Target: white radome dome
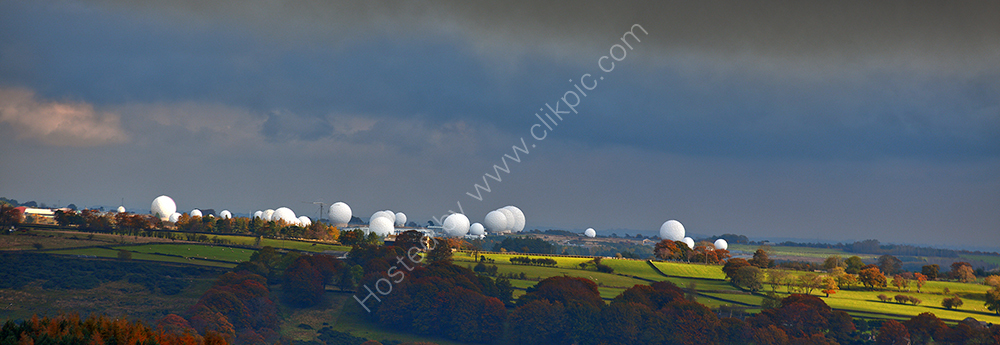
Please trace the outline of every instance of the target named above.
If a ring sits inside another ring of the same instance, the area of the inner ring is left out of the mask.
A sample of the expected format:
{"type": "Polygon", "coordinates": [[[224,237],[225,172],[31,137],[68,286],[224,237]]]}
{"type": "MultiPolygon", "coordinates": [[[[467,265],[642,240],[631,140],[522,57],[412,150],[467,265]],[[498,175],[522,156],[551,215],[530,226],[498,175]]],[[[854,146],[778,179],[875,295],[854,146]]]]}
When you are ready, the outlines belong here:
{"type": "Polygon", "coordinates": [[[179,219],[181,216],[181,214],[176,212],[173,212],[168,218],[169,222],[174,223],[176,223],[179,219]]]}
{"type": "Polygon", "coordinates": [[[272,220],[275,221],[281,220],[290,225],[294,225],[298,223],[298,219],[293,210],[286,207],[280,207],[274,211],[271,217],[272,220]]]}
{"type": "Polygon", "coordinates": [[[497,210],[495,210],[488,213],[487,214],[484,219],[483,224],[486,230],[487,230],[491,233],[496,233],[504,231],[508,229],[508,219],[504,213],[497,210]]]}
{"type": "Polygon", "coordinates": [[[153,200],[151,207],[151,211],[154,216],[158,217],[162,220],[168,220],[170,215],[176,212],[176,205],[173,199],[165,195],[161,195],[153,200]]]}
{"type": "Polygon", "coordinates": [[[262,219],[263,219],[264,213],[263,211],[259,210],[255,212],[254,211],[253,218],[262,219]]]}
{"type": "MultiPolygon", "coordinates": [[[[514,216],[512,224],[508,224],[508,227],[510,227],[512,232],[520,232],[524,229],[526,221],[525,217],[522,211],[516,206],[511,205],[503,208],[512,212],[514,216]]],[[[510,219],[507,221],[510,222],[510,219]]]]}
{"type": "Polygon", "coordinates": [[[387,212],[384,210],[380,210],[382,211],[377,211],[370,216],[369,219],[369,224],[377,218],[385,218],[389,220],[390,222],[395,223],[395,214],[391,212],[387,212]]]}
{"type": "Polygon", "coordinates": [[[275,220],[273,216],[275,212],[276,211],[272,209],[268,209],[264,211],[263,212],[262,219],[266,221],[271,221],[275,220]]]}
{"type": "Polygon", "coordinates": [[[453,237],[461,237],[467,234],[470,229],[470,221],[466,215],[459,213],[453,213],[444,219],[442,229],[446,235],[453,237]]]}
{"type": "Polygon", "coordinates": [[[396,212],[394,216],[394,222],[395,226],[400,227],[405,226],[405,225],[407,221],[407,216],[402,212],[396,212]]]}
{"type": "Polygon", "coordinates": [[[390,234],[394,231],[393,221],[387,218],[383,217],[376,217],[370,221],[369,226],[369,231],[373,232],[379,236],[386,236],[390,234]]]}
{"type": "Polygon", "coordinates": [[[298,225],[303,227],[307,227],[311,225],[312,223],[310,218],[306,216],[302,216],[298,217],[298,225]]]}
{"type": "Polygon", "coordinates": [[[513,211],[505,208],[501,208],[496,211],[498,211],[504,214],[506,221],[507,219],[505,230],[508,231],[514,232],[513,229],[516,222],[516,217],[513,211]]]}
{"type": "Polygon", "coordinates": [[[723,250],[727,250],[728,248],[728,242],[725,240],[720,238],[715,241],[714,244],[715,249],[719,250],[719,249],[723,250]]]}
{"type": "Polygon", "coordinates": [[[202,212],[198,209],[194,209],[190,212],[190,216],[193,217],[201,217],[203,216],[202,212]]]}
{"type": "Polygon", "coordinates": [[[232,214],[231,212],[227,210],[224,210],[220,212],[219,216],[223,219],[228,219],[232,218],[232,214]]]}
{"type": "Polygon", "coordinates": [[[120,213],[124,213],[126,212],[126,208],[125,210],[124,206],[120,206],[117,208],[117,212],[120,213]]]}
{"type": "Polygon", "coordinates": [[[662,224],[659,233],[661,239],[667,239],[673,241],[678,241],[682,240],[685,236],[685,230],[683,226],[679,221],[673,220],[668,220],[662,224]]]}
{"type": "Polygon", "coordinates": [[[470,235],[476,236],[480,236],[485,234],[485,230],[484,226],[480,223],[477,222],[470,225],[469,232],[470,235]]]}
{"type": "Polygon", "coordinates": [[[695,241],[690,237],[685,237],[681,240],[690,248],[688,249],[694,249],[695,243],[695,241]]]}
{"type": "Polygon", "coordinates": [[[346,203],[342,202],[337,202],[329,206],[329,219],[335,226],[342,227],[346,226],[350,222],[352,215],[352,210],[346,203]]]}
{"type": "Polygon", "coordinates": [[[595,229],[591,228],[589,228],[584,231],[585,236],[592,238],[596,237],[596,233],[595,229]]]}

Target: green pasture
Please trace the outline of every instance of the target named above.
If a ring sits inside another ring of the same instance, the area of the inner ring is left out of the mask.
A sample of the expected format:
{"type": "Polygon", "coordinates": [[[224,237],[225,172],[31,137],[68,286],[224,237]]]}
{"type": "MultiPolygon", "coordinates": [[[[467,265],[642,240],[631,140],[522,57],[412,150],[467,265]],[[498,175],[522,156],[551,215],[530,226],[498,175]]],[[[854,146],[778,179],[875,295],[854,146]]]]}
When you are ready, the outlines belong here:
{"type": "Polygon", "coordinates": [[[149,244],[151,245],[113,247],[116,249],[122,249],[132,251],[134,258],[136,253],[156,254],[179,255],[187,258],[206,259],[226,261],[236,263],[248,260],[255,250],[239,248],[233,248],[218,246],[187,244],[149,244]]]}
{"type": "Polygon", "coordinates": [[[1000,265],[1000,256],[990,255],[979,255],[969,254],[967,255],[961,255],[960,257],[965,259],[972,260],[977,260],[997,265],[1000,265]]]}
{"type": "MultiPolygon", "coordinates": [[[[853,256],[858,256],[863,259],[873,259],[877,257],[876,255],[866,254],[857,254],[844,251],[839,249],[828,248],[795,247],[791,246],[770,246],[769,256],[797,256],[802,257],[825,258],[834,255],[840,256],[844,259],[853,256]]],[[[754,252],[761,246],[755,245],[730,244],[728,249],[731,251],[740,251],[750,253],[754,252]]]]}
{"type": "MultiPolygon", "coordinates": [[[[334,251],[350,251],[352,247],[316,242],[262,238],[260,246],[270,246],[276,248],[280,248],[304,251],[320,252],[329,250],[334,251]]],[[[209,238],[216,237],[226,240],[233,244],[250,246],[255,245],[257,238],[250,236],[224,235],[209,235],[209,238]]]]}
{"type": "MultiPolygon", "coordinates": [[[[725,275],[722,271],[722,265],[713,265],[693,264],[674,262],[654,262],[652,263],[665,274],[675,276],[689,277],[698,278],[717,279],[721,280],[725,279],[725,275]]],[[[644,262],[642,263],[644,264],[649,265],[644,262]]]]}
{"type": "MultiPolygon", "coordinates": [[[[178,263],[193,264],[208,266],[231,268],[236,264],[231,264],[209,261],[198,259],[189,259],[153,254],[149,253],[133,252],[132,259],[143,260],[178,263]]],[[[105,258],[117,258],[118,250],[103,248],[92,247],[90,248],[80,248],[60,250],[50,251],[48,253],[56,254],[77,255],[84,255],[105,258]]]]}
{"type": "MultiPolygon", "coordinates": [[[[579,263],[588,262],[594,260],[590,258],[564,257],[554,256],[545,256],[515,253],[509,254],[492,254],[480,253],[481,256],[484,256],[490,259],[494,259],[497,264],[503,263],[510,264],[510,258],[515,257],[522,257],[526,256],[532,258],[550,258],[556,260],[558,263],[556,267],[561,268],[579,269],[579,263]]],[[[473,252],[466,252],[455,252],[453,255],[453,260],[457,262],[474,262],[475,260],[473,252]]],[[[606,261],[602,261],[604,264],[606,261]]]]}

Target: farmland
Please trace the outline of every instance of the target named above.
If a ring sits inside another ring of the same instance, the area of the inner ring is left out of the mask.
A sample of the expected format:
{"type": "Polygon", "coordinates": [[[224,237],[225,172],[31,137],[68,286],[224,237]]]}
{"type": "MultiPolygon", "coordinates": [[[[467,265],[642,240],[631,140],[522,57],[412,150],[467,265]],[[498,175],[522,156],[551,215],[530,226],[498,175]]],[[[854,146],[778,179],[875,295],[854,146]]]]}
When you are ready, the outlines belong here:
{"type": "MultiPolygon", "coordinates": [[[[533,285],[537,279],[562,275],[582,277],[597,282],[602,298],[609,299],[634,284],[649,284],[648,280],[672,282],[683,288],[691,287],[698,290],[698,302],[714,307],[737,302],[752,310],[762,302],[764,296],[757,294],[749,294],[729,284],[721,270],[721,266],[672,262],[652,262],[655,267],[668,276],[661,275],[646,261],[605,258],[600,262],[615,269],[613,274],[595,272],[592,267],[584,270],[577,265],[589,259],[572,257],[544,256],[555,259],[558,263],[556,267],[513,265],[509,263],[509,258],[523,254],[481,254],[488,259],[493,259],[500,273],[525,273],[530,280],[512,280],[512,284],[517,288],[525,289],[533,285]]],[[[880,291],[866,291],[857,286],[849,290],[841,290],[827,297],[815,290],[812,295],[819,296],[833,308],[846,311],[857,317],[906,319],[924,312],[930,312],[952,322],[970,317],[989,322],[1000,323],[1000,317],[984,308],[984,293],[990,288],[983,285],[941,281],[928,282],[918,294],[912,285],[907,291],[897,291],[891,288],[880,291]],[[918,298],[923,302],[917,305],[881,302],[877,297],[880,293],[891,297],[900,294],[918,298]],[[952,310],[941,307],[941,300],[954,294],[965,300],[965,306],[952,310]],[[945,288],[949,289],[949,294],[944,294],[945,288]]],[[[465,253],[455,253],[456,264],[472,267],[472,257],[465,253]]],[[[830,255],[830,251],[819,249],[792,254],[813,255],[830,255]]],[[[782,285],[775,290],[781,298],[790,292],[782,285]]],[[[792,278],[796,277],[805,272],[789,271],[792,278]]],[[[765,286],[763,292],[772,290],[765,286]]],[[[534,254],[528,257],[542,257],[534,254]]],[[[514,295],[523,294],[521,290],[514,295]]]]}
{"type": "MultiPolygon", "coordinates": [[[[763,294],[752,294],[732,286],[726,279],[720,265],[604,258],[601,263],[613,269],[613,273],[598,272],[592,263],[581,269],[580,263],[590,263],[593,258],[552,256],[511,253],[481,253],[497,269],[497,273],[512,277],[515,299],[543,279],[556,276],[576,276],[594,281],[602,298],[608,302],[630,287],[655,281],[669,281],[694,294],[699,302],[713,308],[728,305],[739,306],[751,312],[757,311],[764,298],[763,294]],[[555,259],[555,266],[515,265],[509,259],[518,256],[555,259]]],[[[153,240],[109,235],[33,230],[16,236],[0,237],[6,251],[42,252],[54,254],[116,259],[121,249],[130,252],[132,259],[209,267],[230,268],[247,259],[256,251],[251,248],[259,239],[247,236],[216,235],[237,247],[166,239],[153,240]],[[41,243],[41,250],[27,243],[41,243]]],[[[858,287],[844,288],[827,297],[816,291],[812,292],[833,308],[846,311],[855,317],[907,319],[923,312],[931,312],[952,323],[970,316],[983,321],[1000,323],[1000,317],[986,310],[983,303],[988,286],[944,281],[930,281],[917,293],[914,286],[902,292],[891,289],[868,291],[858,287]],[[890,297],[901,294],[918,298],[923,302],[916,305],[879,301],[880,293],[890,297]],[[965,305],[953,311],[941,307],[941,300],[954,295],[965,299],[965,305]]],[[[100,300],[102,295],[119,296],[120,303],[110,303],[110,309],[128,313],[150,310],[151,316],[174,311],[180,305],[192,305],[200,291],[207,289],[207,280],[196,280],[177,296],[161,296],[124,281],[103,284],[70,297],[62,296],[58,292],[31,285],[19,290],[0,290],[0,298],[11,303],[6,315],[19,317],[48,308],[86,308],[81,301],[87,298],[100,300]]],[[[318,307],[307,310],[288,310],[283,332],[295,339],[314,339],[316,329],[324,327],[373,339],[403,339],[448,343],[440,339],[427,339],[387,330],[362,316],[363,311],[352,303],[348,294],[330,293],[325,309],[318,307]],[[310,325],[314,330],[298,328],[300,324],[310,325]]],[[[284,249],[315,252],[330,251],[350,251],[349,247],[330,244],[288,240],[260,239],[260,244],[284,249]]],[[[773,254],[794,257],[810,257],[819,260],[830,255],[849,256],[840,250],[817,248],[775,247],[773,254]]],[[[456,265],[472,269],[477,263],[472,253],[460,251],[453,256],[456,265]]],[[[774,289],[780,298],[790,293],[784,285],[774,289]]],[[[788,271],[793,279],[806,272],[788,271]]],[[[753,251],[756,247],[734,248],[739,250],[753,251]]],[[[772,291],[766,284],[761,292],[772,291]]]]}

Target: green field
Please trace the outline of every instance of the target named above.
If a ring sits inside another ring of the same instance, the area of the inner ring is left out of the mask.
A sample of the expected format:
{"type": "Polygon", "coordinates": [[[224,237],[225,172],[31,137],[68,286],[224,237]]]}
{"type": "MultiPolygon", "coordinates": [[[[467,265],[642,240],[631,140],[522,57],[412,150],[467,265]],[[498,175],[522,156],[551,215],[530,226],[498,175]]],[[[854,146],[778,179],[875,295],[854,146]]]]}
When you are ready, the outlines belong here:
{"type": "Polygon", "coordinates": [[[972,260],[977,260],[996,265],[1000,265],[1000,256],[990,255],[975,255],[970,254],[966,255],[961,255],[961,258],[972,260]]]}
{"type": "MultiPolygon", "coordinates": [[[[176,263],[193,264],[207,266],[230,268],[235,266],[235,264],[216,262],[193,258],[188,259],[147,253],[132,253],[132,259],[176,263]]],[[[118,254],[118,250],[103,248],[92,247],[90,248],[81,248],[57,250],[47,252],[54,254],[77,255],[91,256],[105,258],[117,258],[118,254]]]]}
{"type": "Polygon", "coordinates": [[[113,247],[113,249],[123,249],[133,252],[133,258],[136,253],[179,255],[188,258],[218,260],[236,263],[249,260],[250,256],[256,251],[250,249],[234,248],[219,246],[184,244],[148,244],[150,245],[132,246],[125,246],[113,247]]]}
{"type": "MultiPolygon", "coordinates": [[[[636,284],[650,283],[633,277],[672,282],[682,288],[694,287],[699,293],[698,302],[713,307],[736,302],[756,306],[762,302],[763,296],[748,294],[731,286],[718,265],[691,264],[675,262],[653,262],[655,266],[670,277],[661,276],[646,261],[615,259],[603,259],[602,263],[615,269],[614,274],[596,272],[591,268],[583,271],[577,265],[590,259],[554,256],[526,255],[530,257],[547,257],[555,259],[558,263],[557,267],[511,265],[508,258],[525,254],[481,254],[489,258],[493,258],[500,273],[525,273],[530,280],[511,280],[515,287],[525,289],[534,285],[536,280],[559,275],[575,276],[590,279],[598,283],[602,298],[613,298],[623,290],[636,284]]],[[[1000,317],[984,308],[984,293],[989,290],[988,286],[955,282],[933,281],[928,283],[916,294],[916,286],[911,284],[908,292],[897,292],[894,288],[881,291],[866,291],[857,286],[850,290],[841,290],[827,298],[817,290],[811,294],[820,297],[833,308],[846,311],[857,317],[907,319],[923,312],[931,312],[943,319],[960,320],[970,316],[983,321],[1000,323],[1000,317]],[[880,302],[877,297],[880,293],[892,297],[900,293],[921,299],[923,303],[916,305],[880,302]],[[957,294],[966,303],[956,310],[947,310],[940,306],[942,299],[957,294]],[[942,295],[945,288],[949,289],[950,295],[942,295]]],[[[474,265],[471,255],[464,253],[455,253],[456,264],[470,267],[474,265]]],[[[810,248],[793,248],[806,250],[807,255],[833,255],[837,250],[810,248]]],[[[776,289],[780,296],[788,295],[783,286],[776,289]]],[[[789,271],[792,278],[808,272],[789,271]]],[[[515,290],[515,297],[525,294],[523,290],[515,290]]],[[[770,291],[770,287],[765,284],[763,292],[770,291]]]]}
{"type": "MultiPolygon", "coordinates": [[[[839,249],[829,248],[791,247],[793,246],[770,246],[769,256],[792,256],[796,257],[825,258],[834,255],[838,255],[845,259],[852,256],[858,256],[864,260],[875,259],[878,255],[864,254],[860,254],[850,253],[839,249]]],[[[753,254],[760,246],[754,245],[730,244],[728,249],[731,251],[740,251],[753,254]]]]}

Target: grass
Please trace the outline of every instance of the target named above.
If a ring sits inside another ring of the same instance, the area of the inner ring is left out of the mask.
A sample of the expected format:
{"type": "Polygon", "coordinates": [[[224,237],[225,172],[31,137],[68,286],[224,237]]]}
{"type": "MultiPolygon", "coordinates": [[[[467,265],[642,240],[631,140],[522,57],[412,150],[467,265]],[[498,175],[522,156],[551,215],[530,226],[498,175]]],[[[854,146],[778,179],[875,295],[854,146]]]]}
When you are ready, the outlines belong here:
{"type": "Polygon", "coordinates": [[[661,270],[664,274],[678,276],[711,279],[717,279],[721,280],[725,279],[725,275],[722,271],[722,266],[716,265],[691,264],[675,262],[654,262],[654,265],[661,270]]]}
{"type": "MultiPolygon", "coordinates": [[[[769,256],[791,256],[795,257],[826,258],[833,255],[837,255],[845,259],[852,256],[858,256],[863,259],[873,259],[877,257],[876,255],[866,254],[857,254],[844,251],[839,249],[828,248],[795,247],[791,246],[770,246],[769,256]]],[[[730,244],[728,249],[731,251],[740,251],[753,254],[760,246],[755,245],[730,244]]]]}
{"type": "Polygon", "coordinates": [[[107,245],[111,244],[134,243],[167,242],[171,240],[158,238],[123,236],[97,233],[57,230],[45,230],[34,229],[23,231],[19,231],[9,234],[0,235],[0,250],[36,250],[36,244],[41,245],[42,249],[55,249],[107,245]]]}
{"type": "MultiPolygon", "coordinates": [[[[984,293],[991,288],[984,285],[941,281],[932,281],[925,284],[920,293],[916,293],[916,287],[911,283],[909,292],[898,292],[893,289],[883,291],[841,290],[827,298],[816,290],[812,294],[825,300],[832,308],[845,310],[856,317],[908,319],[923,312],[931,312],[943,319],[960,320],[970,316],[982,321],[1000,323],[1000,316],[986,310],[983,305],[984,293]],[[892,297],[898,294],[913,296],[922,300],[921,304],[914,306],[909,304],[885,303],[876,298],[880,293],[892,297]],[[947,310],[940,306],[942,299],[956,294],[964,299],[965,305],[957,310],[947,310]],[[945,288],[949,289],[950,295],[942,295],[945,288]]],[[[645,261],[605,259],[601,262],[614,268],[616,273],[659,281],[670,281],[684,289],[692,284],[700,294],[752,305],[760,305],[763,297],[744,293],[730,285],[718,265],[706,265],[671,262],[653,262],[662,272],[675,277],[665,277],[658,274],[645,261]]],[[[503,262],[514,254],[483,254],[488,258],[495,258],[499,273],[524,273],[532,279],[563,275],[587,278],[602,283],[599,290],[603,298],[613,298],[626,288],[636,284],[648,284],[648,282],[620,275],[600,273],[592,270],[582,270],[574,265],[587,259],[575,258],[551,257],[559,262],[558,267],[553,268],[534,266],[513,265],[503,262]]],[[[715,307],[731,303],[702,296],[697,301],[711,307],[715,307]]],[[[517,288],[527,288],[536,284],[535,280],[515,280],[511,282],[517,288]]],[[[471,266],[471,256],[455,255],[456,263],[465,262],[471,266]]],[[[817,255],[830,253],[828,249],[816,248],[804,248],[817,255]]],[[[788,271],[792,278],[808,272],[788,271]]],[[[777,289],[781,296],[788,295],[783,286],[777,289]]],[[[523,295],[525,291],[517,290],[514,297],[523,295]]],[[[763,292],[770,291],[769,286],[765,285],[763,292]]]]}
{"type": "Polygon", "coordinates": [[[226,261],[236,263],[249,260],[250,256],[255,252],[254,250],[238,248],[233,248],[218,246],[187,244],[149,244],[151,245],[114,247],[113,249],[124,249],[133,252],[133,258],[137,253],[152,254],[158,254],[179,255],[186,258],[207,259],[226,261]]]}
{"type": "Polygon", "coordinates": [[[961,255],[961,258],[972,260],[977,260],[989,263],[996,265],[1000,265],[1000,256],[992,255],[980,255],[968,254],[966,255],[961,255]]]}
{"type": "MultiPolygon", "coordinates": [[[[211,261],[207,261],[193,258],[189,259],[146,253],[133,253],[131,259],[157,261],[162,262],[175,263],[194,264],[208,266],[230,268],[235,266],[235,264],[224,263],[211,261]]],[[[81,248],[57,250],[47,252],[54,254],[77,255],[91,256],[103,258],[117,258],[118,250],[104,248],[92,247],[90,248],[81,248]]],[[[126,247],[129,248],[136,248],[134,247],[126,247]]]]}

